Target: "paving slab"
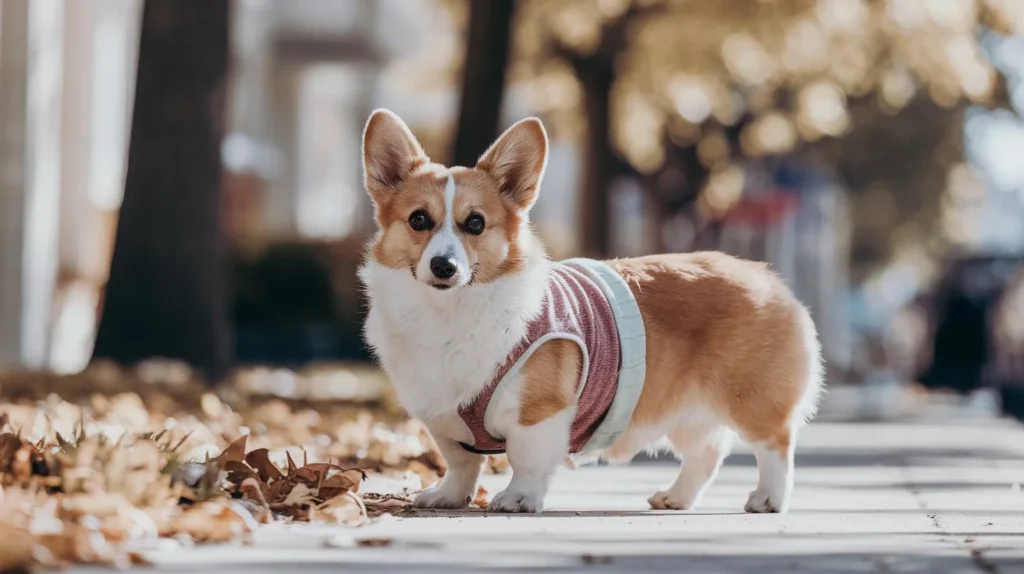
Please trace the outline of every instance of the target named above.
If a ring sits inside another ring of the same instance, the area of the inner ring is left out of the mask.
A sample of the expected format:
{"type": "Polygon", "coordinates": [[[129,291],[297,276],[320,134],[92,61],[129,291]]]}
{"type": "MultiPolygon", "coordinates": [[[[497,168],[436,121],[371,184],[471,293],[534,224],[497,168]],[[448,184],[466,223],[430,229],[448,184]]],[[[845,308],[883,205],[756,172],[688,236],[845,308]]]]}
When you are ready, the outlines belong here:
{"type": "MultiPolygon", "coordinates": [[[[305,525],[273,525],[258,531],[252,546],[210,546],[186,549],[172,547],[147,552],[156,572],[216,572],[220,574],[279,572],[465,572],[469,571],[738,572],[949,572],[1024,573],[1024,426],[987,415],[933,412],[924,420],[872,423],[816,423],[805,431],[798,449],[796,488],[788,515],[747,515],[741,509],[757,478],[754,458],[740,445],[697,510],[684,513],[646,510],[646,497],[673,481],[677,464],[666,460],[648,460],[621,467],[589,467],[559,472],[543,515],[497,515],[478,510],[459,512],[421,512],[417,517],[387,519],[360,529],[305,525]],[[353,547],[358,538],[387,540],[386,547],[353,547]]],[[[507,483],[509,476],[485,476],[484,485],[493,495],[507,483]]],[[[72,572],[97,572],[101,569],[76,569],[72,572]]]]}

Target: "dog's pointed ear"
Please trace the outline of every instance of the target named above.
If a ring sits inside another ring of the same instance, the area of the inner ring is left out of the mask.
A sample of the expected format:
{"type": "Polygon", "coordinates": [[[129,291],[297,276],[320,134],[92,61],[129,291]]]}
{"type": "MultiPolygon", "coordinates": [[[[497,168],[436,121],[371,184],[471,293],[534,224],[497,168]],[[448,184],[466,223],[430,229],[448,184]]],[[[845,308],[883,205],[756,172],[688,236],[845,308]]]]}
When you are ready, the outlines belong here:
{"type": "Polygon", "coordinates": [[[528,211],[537,199],[548,156],[548,140],[546,132],[540,120],[536,118],[527,118],[516,123],[503,133],[480,158],[476,167],[488,173],[497,180],[502,196],[520,211],[528,211]]]}
{"type": "Polygon", "coordinates": [[[370,116],[363,132],[363,153],[365,184],[368,192],[374,201],[378,202],[394,191],[400,183],[419,168],[430,162],[422,147],[403,120],[393,113],[384,109],[377,109],[370,116]]]}

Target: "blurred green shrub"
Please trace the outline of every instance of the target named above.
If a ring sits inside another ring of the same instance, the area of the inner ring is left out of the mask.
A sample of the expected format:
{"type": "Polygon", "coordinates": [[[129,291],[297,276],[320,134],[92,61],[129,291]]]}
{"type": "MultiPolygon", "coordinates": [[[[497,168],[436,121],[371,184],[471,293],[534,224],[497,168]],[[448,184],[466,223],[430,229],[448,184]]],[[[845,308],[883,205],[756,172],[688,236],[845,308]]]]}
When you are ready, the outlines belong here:
{"type": "Polygon", "coordinates": [[[356,273],[362,257],[363,241],[359,239],[334,242],[310,240],[276,240],[260,244],[238,243],[232,246],[229,253],[231,300],[231,313],[236,327],[238,359],[241,363],[299,364],[312,361],[342,359],[368,359],[369,355],[362,341],[361,330],[365,305],[356,273]]]}

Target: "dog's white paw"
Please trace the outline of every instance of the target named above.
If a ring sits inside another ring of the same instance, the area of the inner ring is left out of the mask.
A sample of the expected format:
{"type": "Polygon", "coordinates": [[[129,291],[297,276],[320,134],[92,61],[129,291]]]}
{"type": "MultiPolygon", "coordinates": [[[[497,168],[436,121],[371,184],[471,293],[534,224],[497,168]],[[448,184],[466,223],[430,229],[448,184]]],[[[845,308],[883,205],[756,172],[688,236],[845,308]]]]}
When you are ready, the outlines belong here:
{"type": "Polygon", "coordinates": [[[509,488],[497,494],[491,501],[488,506],[488,510],[496,512],[523,513],[539,513],[543,511],[544,495],[531,492],[523,492],[509,488]]]}
{"type": "Polygon", "coordinates": [[[658,491],[647,500],[652,509],[667,510],[687,510],[693,507],[694,501],[689,498],[680,496],[676,493],[669,491],[658,491]]]}
{"type": "Polygon", "coordinates": [[[413,503],[414,507],[429,509],[459,509],[468,508],[472,497],[452,492],[451,489],[445,489],[441,487],[433,487],[423,491],[416,496],[413,503]]]}
{"type": "Polygon", "coordinates": [[[780,513],[786,511],[786,503],[785,496],[781,493],[767,491],[758,489],[751,492],[744,508],[747,513],[780,513]]]}

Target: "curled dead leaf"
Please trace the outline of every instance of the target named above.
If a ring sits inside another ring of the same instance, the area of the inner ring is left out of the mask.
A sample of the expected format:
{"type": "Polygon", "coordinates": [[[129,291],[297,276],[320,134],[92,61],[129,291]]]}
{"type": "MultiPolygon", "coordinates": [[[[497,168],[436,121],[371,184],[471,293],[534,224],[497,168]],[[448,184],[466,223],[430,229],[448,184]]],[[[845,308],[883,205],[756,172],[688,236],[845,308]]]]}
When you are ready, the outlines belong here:
{"type": "Polygon", "coordinates": [[[310,506],[316,504],[319,500],[317,490],[299,482],[279,504],[283,506],[304,505],[310,506]]]}
{"type": "Polygon", "coordinates": [[[367,493],[361,496],[368,516],[377,516],[384,513],[398,514],[412,507],[413,500],[407,496],[392,494],[367,493]]]}
{"type": "Polygon", "coordinates": [[[503,474],[511,468],[508,460],[507,455],[502,454],[498,455],[488,455],[486,469],[493,474],[503,474]]]}
{"type": "Polygon", "coordinates": [[[21,438],[12,433],[4,433],[0,435],[0,468],[8,468],[13,460],[14,455],[21,446],[23,442],[21,438]]]}
{"type": "Polygon", "coordinates": [[[294,472],[290,473],[288,479],[304,484],[311,487],[315,487],[319,485],[323,479],[326,471],[321,472],[307,465],[297,469],[294,472]]]}
{"type": "Polygon", "coordinates": [[[361,484],[366,477],[365,473],[358,469],[348,469],[329,476],[320,483],[319,490],[320,497],[323,499],[329,499],[348,491],[358,492],[361,484]]]}
{"type": "Polygon", "coordinates": [[[265,448],[250,451],[245,457],[245,461],[251,468],[255,469],[262,481],[267,482],[278,480],[284,476],[281,472],[271,461],[269,457],[269,450],[265,448]]]}
{"type": "Polygon", "coordinates": [[[227,474],[227,480],[234,485],[239,485],[245,480],[250,479],[259,478],[259,474],[244,462],[229,460],[223,464],[222,468],[227,474]]]}
{"type": "MultiPolygon", "coordinates": [[[[24,530],[28,524],[46,523],[46,543],[35,533],[36,560],[127,563],[128,557],[116,551],[122,542],[168,535],[201,542],[233,540],[250,532],[259,523],[285,518],[353,525],[385,512],[398,513],[412,504],[407,496],[366,494],[362,467],[406,479],[411,466],[427,483],[436,481],[445,466],[421,423],[400,420],[400,413],[356,405],[310,406],[278,399],[258,403],[229,390],[219,397],[209,393],[200,380],[159,375],[151,368],[143,385],[137,372],[112,365],[92,367],[82,374],[64,378],[32,373],[14,387],[0,374],[5,392],[18,387],[25,402],[13,398],[0,415],[0,430],[20,429],[0,434],[0,484],[26,488],[0,490],[0,527],[24,530]],[[271,454],[281,452],[288,468],[274,464],[271,454]],[[175,379],[173,389],[164,383],[175,379]]],[[[23,558],[0,541],[0,565],[23,558]]]]}
{"type": "Polygon", "coordinates": [[[348,492],[330,499],[315,507],[309,517],[310,521],[323,522],[353,526],[360,524],[367,519],[367,510],[361,499],[353,493],[348,492]]]}
{"type": "Polygon", "coordinates": [[[53,559],[60,562],[91,564],[114,564],[123,559],[118,552],[107,540],[100,531],[90,529],[80,525],[65,525],[64,530],[58,533],[45,533],[36,537],[38,544],[48,550],[53,559]]]}
{"type": "Polygon", "coordinates": [[[133,508],[128,500],[122,495],[118,493],[79,493],[63,497],[59,511],[62,517],[71,518],[77,521],[86,516],[93,516],[101,519],[119,514],[128,508],[133,508]]]}
{"type": "Polygon", "coordinates": [[[44,466],[44,459],[36,446],[26,441],[16,440],[20,441],[16,447],[10,440],[6,441],[5,448],[13,448],[13,452],[7,457],[0,459],[3,464],[2,471],[5,475],[6,483],[24,486],[30,485],[34,474],[39,475],[48,473],[44,466]]]}
{"type": "Polygon", "coordinates": [[[270,508],[253,500],[243,498],[241,499],[235,499],[234,502],[249,513],[258,524],[268,524],[274,521],[274,514],[270,508]]]}
{"type": "Polygon", "coordinates": [[[269,507],[265,496],[263,492],[264,485],[253,477],[244,479],[239,486],[239,490],[242,494],[244,498],[257,502],[265,507],[269,507]]]}
{"type": "Polygon", "coordinates": [[[489,501],[489,492],[482,486],[478,486],[475,496],[472,502],[473,505],[479,508],[487,508],[489,501]]]}
{"type": "Polygon", "coordinates": [[[251,533],[257,526],[255,519],[243,508],[230,501],[217,500],[197,503],[180,514],[169,523],[167,531],[161,532],[162,536],[184,534],[199,542],[225,542],[237,540],[251,533]]]}
{"type": "Polygon", "coordinates": [[[35,537],[26,529],[20,528],[7,524],[0,523],[0,572],[15,571],[19,569],[27,570],[34,563],[33,549],[35,545],[35,537]]]}
{"type": "Polygon", "coordinates": [[[221,464],[231,461],[238,462],[242,462],[245,457],[245,452],[248,435],[243,435],[227,446],[214,460],[221,464]]]}
{"type": "Polygon", "coordinates": [[[155,539],[159,536],[159,528],[151,516],[141,509],[133,506],[125,506],[117,513],[104,519],[101,526],[101,532],[108,541],[121,542],[128,540],[155,539]]]}

